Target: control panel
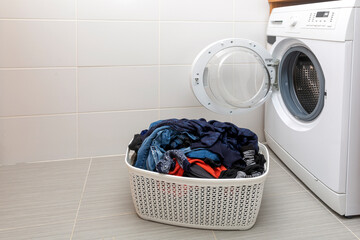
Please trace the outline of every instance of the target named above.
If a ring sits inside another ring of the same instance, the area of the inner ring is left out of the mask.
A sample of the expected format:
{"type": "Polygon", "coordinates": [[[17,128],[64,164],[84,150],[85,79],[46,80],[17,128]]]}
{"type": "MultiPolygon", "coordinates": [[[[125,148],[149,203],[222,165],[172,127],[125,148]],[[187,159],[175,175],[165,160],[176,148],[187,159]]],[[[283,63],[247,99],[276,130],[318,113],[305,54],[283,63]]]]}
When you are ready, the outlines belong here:
{"type": "Polygon", "coordinates": [[[308,14],[308,18],[306,23],[305,26],[307,28],[323,28],[330,29],[335,27],[335,16],[336,18],[335,10],[328,10],[324,11],[317,11],[311,12],[308,14]]]}
{"type": "Polygon", "coordinates": [[[357,8],[354,7],[354,1],[332,1],[328,2],[301,5],[279,8],[274,8],[270,16],[267,31],[267,36],[277,36],[298,38],[311,39],[334,41],[347,41],[354,40],[354,24],[357,8]]]}

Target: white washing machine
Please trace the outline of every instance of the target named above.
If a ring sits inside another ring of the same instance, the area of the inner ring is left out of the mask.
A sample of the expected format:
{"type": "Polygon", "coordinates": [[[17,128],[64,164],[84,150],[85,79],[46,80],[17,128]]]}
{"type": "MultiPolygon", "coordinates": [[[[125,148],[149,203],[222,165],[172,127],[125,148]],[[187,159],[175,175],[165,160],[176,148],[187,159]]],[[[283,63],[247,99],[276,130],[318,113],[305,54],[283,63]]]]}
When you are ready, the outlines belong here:
{"type": "Polygon", "coordinates": [[[265,134],[268,145],[279,157],[318,197],[339,214],[348,216],[360,214],[360,0],[344,0],[279,8],[273,10],[268,23],[268,40],[272,45],[270,52],[256,42],[244,39],[225,39],[214,43],[205,48],[196,58],[192,68],[191,83],[194,94],[203,105],[214,112],[225,114],[245,113],[265,103],[265,134]]]}

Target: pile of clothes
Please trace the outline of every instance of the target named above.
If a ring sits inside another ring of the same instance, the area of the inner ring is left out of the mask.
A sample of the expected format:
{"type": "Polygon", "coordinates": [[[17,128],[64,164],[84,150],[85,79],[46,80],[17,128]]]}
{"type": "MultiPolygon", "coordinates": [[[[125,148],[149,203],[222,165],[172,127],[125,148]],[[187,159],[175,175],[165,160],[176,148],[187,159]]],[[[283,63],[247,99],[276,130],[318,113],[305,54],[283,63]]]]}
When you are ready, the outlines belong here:
{"type": "Polygon", "coordinates": [[[133,158],[133,166],[143,169],[171,175],[199,178],[248,178],[260,176],[264,173],[264,168],[266,160],[262,154],[259,154],[258,141],[257,135],[248,129],[240,128],[229,122],[207,121],[204,119],[195,120],[181,119],[168,119],[153,122],[147,130],[143,130],[140,134],[136,134],[129,146],[129,149],[135,151],[133,158]]]}

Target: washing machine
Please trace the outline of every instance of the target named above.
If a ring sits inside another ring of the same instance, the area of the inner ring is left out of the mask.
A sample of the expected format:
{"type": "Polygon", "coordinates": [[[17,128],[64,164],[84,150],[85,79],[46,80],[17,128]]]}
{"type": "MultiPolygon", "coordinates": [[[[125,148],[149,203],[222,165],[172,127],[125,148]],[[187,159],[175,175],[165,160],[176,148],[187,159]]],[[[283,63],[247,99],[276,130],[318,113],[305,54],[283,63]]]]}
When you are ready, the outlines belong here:
{"type": "Polygon", "coordinates": [[[191,73],[191,86],[195,95],[201,104],[210,110],[223,114],[245,114],[253,109],[265,104],[265,136],[268,145],[274,152],[319,198],[340,215],[350,216],[360,214],[360,36],[360,0],[344,0],[286,7],[274,9],[269,19],[267,33],[270,50],[253,41],[245,39],[224,39],[213,43],[203,49],[194,60],[191,73]]]}

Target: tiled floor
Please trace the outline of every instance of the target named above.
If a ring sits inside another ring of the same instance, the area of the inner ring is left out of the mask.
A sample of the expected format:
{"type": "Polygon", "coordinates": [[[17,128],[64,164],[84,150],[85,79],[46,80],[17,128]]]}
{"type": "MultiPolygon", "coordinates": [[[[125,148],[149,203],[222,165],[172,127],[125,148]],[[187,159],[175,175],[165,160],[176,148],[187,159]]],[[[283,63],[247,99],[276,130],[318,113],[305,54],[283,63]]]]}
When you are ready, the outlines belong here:
{"type": "Polygon", "coordinates": [[[162,239],[203,239],[207,240],[234,239],[282,239],[286,240],[293,239],[360,239],[360,216],[349,219],[338,216],[326,207],[303,186],[275,156],[271,154],[270,173],[266,182],[262,204],[256,224],[252,229],[245,231],[221,231],[201,230],[171,226],[142,220],[136,214],[131,201],[127,170],[123,161],[124,156],[26,164],[0,167],[0,239],[12,240],[29,239],[162,239]]]}

